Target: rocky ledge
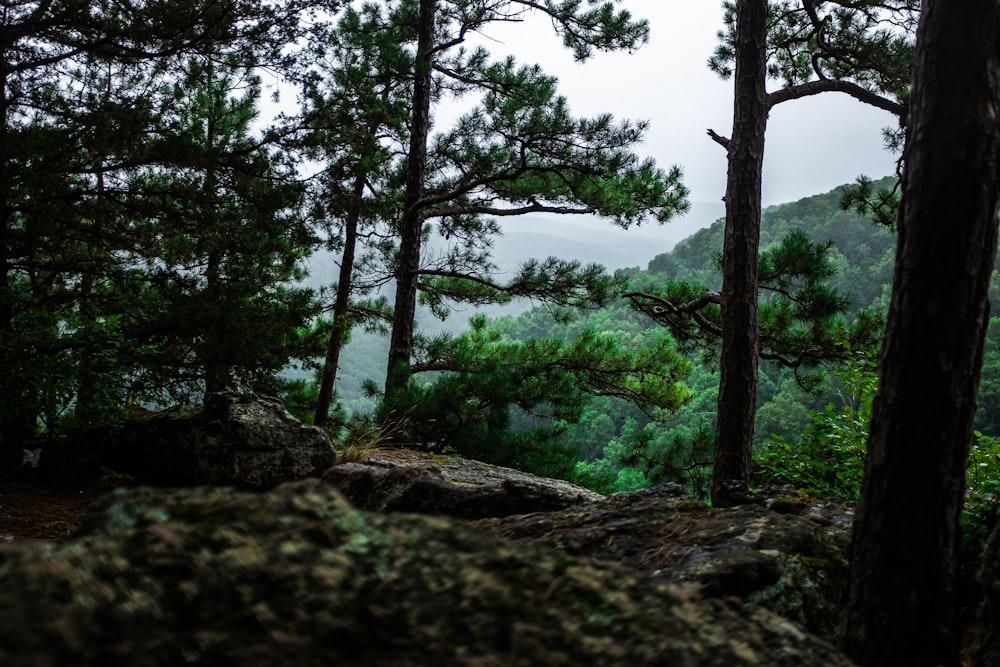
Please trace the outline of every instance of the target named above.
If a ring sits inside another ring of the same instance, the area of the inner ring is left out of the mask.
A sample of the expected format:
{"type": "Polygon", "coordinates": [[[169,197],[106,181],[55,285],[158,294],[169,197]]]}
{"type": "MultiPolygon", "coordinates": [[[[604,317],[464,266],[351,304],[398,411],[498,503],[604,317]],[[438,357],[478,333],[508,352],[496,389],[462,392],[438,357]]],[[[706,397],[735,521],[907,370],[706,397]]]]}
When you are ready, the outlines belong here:
{"type": "Polygon", "coordinates": [[[703,597],[737,600],[748,609],[766,608],[799,623],[817,635],[834,641],[837,636],[842,591],[847,581],[847,560],[852,512],[844,503],[818,501],[790,491],[776,490],[742,506],[720,509],[712,508],[672,484],[655,489],[612,496],[605,501],[556,512],[482,520],[474,523],[500,536],[525,544],[548,546],[574,556],[625,565],[656,581],[695,586],[703,597]]]}
{"type": "MultiPolygon", "coordinates": [[[[528,522],[514,542],[447,517],[406,514],[374,514],[351,507],[329,484],[309,479],[257,493],[207,487],[174,490],[146,488],[119,491],[99,502],[76,538],[61,545],[7,545],[0,548],[0,665],[338,664],[411,666],[426,665],[643,665],[836,667],[851,664],[827,644],[769,610],[701,595],[705,586],[613,562],[614,541],[626,542],[626,525],[607,527],[604,559],[567,552],[599,552],[591,537],[548,547],[528,522]]],[[[746,537],[746,530],[721,532],[714,544],[746,537]]],[[[610,502],[655,503],[653,495],[610,502]]],[[[514,531],[510,524],[489,526],[495,532],[514,531]]],[[[675,505],[662,511],[667,514],[686,511],[675,505]]],[[[707,562],[694,551],[687,558],[707,562]]]]}
{"type": "Polygon", "coordinates": [[[351,503],[359,508],[374,511],[412,512],[443,515],[470,519],[507,516],[535,512],[549,512],[603,500],[601,495],[563,481],[544,478],[471,460],[396,449],[379,449],[369,453],[360,461],[332,466],[322,478],[342,492],[351,503]]]}

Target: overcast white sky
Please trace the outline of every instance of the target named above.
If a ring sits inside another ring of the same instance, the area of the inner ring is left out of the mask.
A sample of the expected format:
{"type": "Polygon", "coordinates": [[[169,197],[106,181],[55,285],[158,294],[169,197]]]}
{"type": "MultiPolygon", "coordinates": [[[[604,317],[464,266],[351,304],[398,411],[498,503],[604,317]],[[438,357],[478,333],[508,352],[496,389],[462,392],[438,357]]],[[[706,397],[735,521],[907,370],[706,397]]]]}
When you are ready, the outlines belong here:
{"type": "MultiPolygon", "coordinates": [[[[520,24],[488,27],[486,44],[496,56],[508,51],[524,63],[537,62],[546,72],[560,77],[560,90],[577,116],[609,112],[620,118],[645,119],[652,122],[647,141],[639,150],[664,166],[677,164],[683,169],[692,200],[718,202],[725,192],[726,166],[724,150],[705,134],[708,127],[728,137],[732,122],[732,81],[723,81],[707,69],[706,62],[715,47],[722,17],[721,0],[626,0],[621,4],[638,17],[650,19],[651,41],[634,54],[598,54],[585,64],[575,64],[545,19],[539,16],[520,24]]],[[[783,104],[773,109],[767,129],[763,199],[765,205],[783,203],[829,190],[864,174],[877,178],[894,172],[896,158],[882,148],[881,128],[896,124],[891,115],[834,92],[783,104]]]]}

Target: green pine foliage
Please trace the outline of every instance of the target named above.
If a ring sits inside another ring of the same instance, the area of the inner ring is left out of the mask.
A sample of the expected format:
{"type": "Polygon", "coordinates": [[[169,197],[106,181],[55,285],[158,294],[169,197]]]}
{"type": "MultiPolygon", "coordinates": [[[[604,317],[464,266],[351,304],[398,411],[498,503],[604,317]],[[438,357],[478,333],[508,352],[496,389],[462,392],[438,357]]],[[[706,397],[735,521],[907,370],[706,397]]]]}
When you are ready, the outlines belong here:
{"type": "Polygon", "coordinates": [[[256,126],[256,110],[262,90],[253,73],[260,66],[283,70],[302,32],[319,26],[307,14],[318,8],[336,9],[337,3],[219,3],[185,0],[107,5],[26,2],[5,12],[5,66],[0,133],[0,268],[0,367],[0,443],[14,447],[22,440],[115,423],[127,413],[128,405],[200,393],[210,386],[266,390],[280,388],[280,370],[306,347],[297,334],[315,311],[309,293],[293,285],[313,239],[298,215],[302,189],[290,180],[295,161],[276,147],[276,136],[256,126]]]}
{"type": "Polygon", "coordinates": [[[654,335],[642,346],[627,346],[611,332],[600,334],[585,328],[569,339],[539,336],[515,341],[500,328],[488,328],[485,317],[474,318],[468,331],[457,337],[442,336],[427,347],[427,360],[413,365],[420,379],[425,372],[437,374],[431,381],[411,381],[407,391],[394,401],[387,399],[380,408],[385,416],[405,415],[409,424],[405,439],[427,450],[451,453],[552,476],[572,477],[578,449],[561,436],[573,425],[578,424],[593,400],[612,399],[627,403],[653,420],[675,413],[691,395],[681,382],[690,370],[690,363],[675,352],[667,337],[654,335]]]}
{"type": "MultiPolygon", "coordinates": [[[[884,307],[883,286],[891,283],[895,244],[895,238],[891,231],[872,222],[855,211],[841,209],[842,187],[833,191],[766,209],[762,215],[760,247],[764,249],[773,247],[791,234],[802,233],[814,244],[830,244],[825,254],[828,264],[836,271],[827,278],[827,285],[847,300],[847,315],[872,307],[884,307]]],[[[712,286],[721,285],[721,274],[718,268],[718,258],[721,251],[724,224],[721,220],[683,240],[670,252],[652,259],[648,267],[649,273],[659,274],[666,280],[712,286]]],[[[896,179],[888,178],[874,182],[876,187],[891,188],[896,179]]]]}

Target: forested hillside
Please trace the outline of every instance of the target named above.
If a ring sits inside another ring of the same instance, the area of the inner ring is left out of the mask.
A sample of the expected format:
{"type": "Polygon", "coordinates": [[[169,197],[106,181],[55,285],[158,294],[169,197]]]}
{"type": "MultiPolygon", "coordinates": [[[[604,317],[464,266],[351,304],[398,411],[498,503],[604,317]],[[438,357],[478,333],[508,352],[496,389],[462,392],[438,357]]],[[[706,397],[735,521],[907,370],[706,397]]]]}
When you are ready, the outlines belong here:
{"type": "MultiPolygon", "coordinates": [[[[700,492],[706,493],[718,388],[717,358],[710,350],[700,349],[689,354],[690,369],[682,381],[688,395],[681,409],[659,421],[630,401],[611,396],[589,397],[572,421],[544,422],[562,432],[551,445],[561,453],[562,475],[569,474],[568,461],[578,461],[574,475],[603,489],[628,490],[667,480],[687,483],[700,492]]],[[[883,312],[887,308],[895,248],[894,232],[840,206],[843,188],[765,210],[761,227],[762,250],[778,245],[790,232],[800,231],[816,243],[831,243],[825,255],[835,271],[826,282],[846,298],[845,316],[849,321],[858,311],[883,312]]],[[[762,362],[755,442],[755,451],[769,461],[778,456],[791,459],[805,432],[815,433],[826,426],[814,424],[827,416],[856,411],[839,421],[839,428],[853,428],[852,438],[864,439],[867,404],[874,389],[875,349],[859,350],[851,363],[827,363],[819,369],[822,381],[806,391],[792,371],[776,363],[762,362]]],[[[503,316],[489,325],[512,340],[573,340],[588,331],[612,338],[619,347],[637,351],[671,338],[664,327],[630,306],[626,299],[618,299],[604,308],[580,310],[569,314],[540,306],[518,316],[503,316]]],[[[719,259],[723,224],[721,219],[679,242],[672,251],[653,258],[645,269],[619,269],[616,277],[631,286],[683,281],[699,283],[712,290],[720,289],[719,259]]],[[[378,379],[385,350],[384,338],[361,335],[351,345],[343,366],[342,400],[347,411],[370,411],[376,404],[359,391],[364,379],[378,379]]],[[[994,318],[990,326],[977,429],[988,434],[1000,433],[1000,318],[994,318]]],[[[537,428],[539,418],[515,410],[514,429],[537,428]]],[[[876,187],[891,187],[893,178],[874,183],[876,187]]],[[[861,482],[858,466],[852,484],[861,482]]],[[[995,297],[1000,297],[1000,280],[996,282],[995,297]]],[[[452,319],[467,318],[469,314],[459,312],[452,319]]]]}
{"type": "MultiPolygon", "coordinates": [[[[541,420],[560,434],[550,445],[560,452],[562,475],[569,474],[569,460],[578,460],[575,472],[581,479],[605,489],[627,490],[670,479],[688,484],[705,493],[718,391],[717,361],[710,348],[692,351],[684,379],[684,405],[672,415],[653,416],[622,396],[589,396],[570,420],[541,420]]],[[[891,231],[840,207],[841,191],[837,190],[766,210],[761,230],[762,250],[776,246],[791,232],[800,231],[815,243],[831,243],[825,254],[834,271],[826,282],[847,298],[845,313],[849,320],[860,310],[884,311],[892,275],[894,237],[891,231]]],[[[626,299],[617,299],[605,307],[563,312],[542,305],[518,316],[502,316],[489,325],[513,341],[544,340],[573,341],[590,331],[609,338],[622,348],[637,351],[665,342],[675,344],[666,329],[632,307],[626,299]]],[[[790,370],[765,361],[762,366],[756,444],[761,452],[774,434],[793,440],[811,424],[810,412],[823,412],[826,406],[856,405],[859,397],[834,373],[841,365],[828,363],[819,369],[824,380],[806,392],[790,370]]],[[[645,269],[623,269],[615,273],[625,291],[630,286],[686,281],[717,291],[720,286],[719,260],[723,223],[721,219],[678,243],[672,251],[655,257],[645,269]]],[[[376,380],[381,375],[385,346],[384,339],[360,334],[348,349],[341,372],[341,398],[348,412],[374,409],[374,399],[365,399],[359,390],[365,379],[376,380]]],[[[539,417],[515,410],[513,424],[516,431],[540,426],[539,417]]],[[[461,317],[468,321],[469,311],[452,314],[452,324],[461,317]]],[[[875,186],[890,185],[889,178],[875,186]]]]}
{"type": "MultiPolygon", "coordinates": [[[[676,414],[659,423],[634,406],[615,398],[595,398],[588,404],[579,423],[569,427],[563,440],[576,448],[588,474],[610,482],[615,490],[631,489],[667,479],[688,483],[704,493],[711,456],[711,437],[715,419],[718,384],[717,360],[710,347],[689,355],[693,367],[684,382],[691,396],[676,414]]],[[[840,206],[841,189],[766,210],[762,224],[762,251],[777,244],[791,232],[800,231],[817,243],[833,242],[826,255],[835,272],[827,282],[847,298],[845,313],[849,321],[860,309],[884,310],[892,275],[893,233],[840,206]]],[[[764,361],[761,370],[755,448],[763,452],[774,434],[793,441],[811,424],[811,412],[823,412],[826,406],[855,405],[859,398],[834,372],[841,364],[826,364],[819,369],[823,380],[806,392],[789,369],[764,361]]],[[[555,321],[544,308],[517,317],[500,319],[495,325],[513,338],[549,337],[570,339],[587,329],[611,335],[620,345],[640,347],[654,337],[664,334],[664,329],[622,300],[607,308],[582,312],[568,324],[555,321]]],[[[715,291],[720,288],[719,255],[721,251],[723,220],[718,221],[680,242],[671,252],[655,257],[645,270],[628,270],[617,273],[632,285],[651,285],[682,281],[696,283],[715,291]]]]}

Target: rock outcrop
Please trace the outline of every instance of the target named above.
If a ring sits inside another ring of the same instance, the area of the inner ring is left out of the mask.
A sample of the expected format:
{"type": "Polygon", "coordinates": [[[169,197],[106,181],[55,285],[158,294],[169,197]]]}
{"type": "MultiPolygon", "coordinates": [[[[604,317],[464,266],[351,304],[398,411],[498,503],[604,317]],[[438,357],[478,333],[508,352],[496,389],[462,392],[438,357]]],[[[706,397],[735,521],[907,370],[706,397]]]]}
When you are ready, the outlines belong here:
{"type": "Polygon", "coordinates": [[[528,544],[549,546],[575,556],[622,564],[654,579],[697,586],[703,597],[742,599],[749,609],[764,607],[800,623],[813,632],[831,641],[837,638],[841,594],[846,581],[852,511],[846,504],[820,501],[777,489],[734,508],[714,509],[675,486],[604,497],[570,484],[472,461],[399,450],[377,450],[358,463],[337,464],[323,478],[340,490],[354,506],[373,511],[401,511],[464,518],[505,538],[528,544]]]}
{"type": "Polygon", "coordinates": [[[338,464],[327,471],[322,479],[341,491],[350,502],[359,508],[374,511],[397,511],[450,516],[469,519],[506,516],[534,512],[551,512],[582,504],[604,500],[601,495],[563,481],[543,478],[514,470],[470,460],[399,450],[375,450],[359,462],[338,464]]]}
{"type": "MultiPolygon", "coordinates": [[[[98,503],[78,537],[62,545],[0,545],[0,663],[9,666],[119,664],[145,665],[206,664],[345,664],[399,666],[443,665],[484,667],[493,665],[586,666],[642,665],[834,667],[851,664],[828,645],[766,609],[748,609],[717,599],[699,599],[695,586],[671,584],[670,577],[650,578],[627,566],[570,555],[555,548],[510,542],[450,518],[402,514],[377,515],[354,509],[334,490],[317,479],[287,484],[258,495],[221,488],[163,489],[142,488],[119,492],[98,503]]],[[[667,514],[690,512],[684,500],[651,518],[667,527],[667,514]]],[[[624,525],[607,527],[604,536],[624,539],[624,525]]],[[[747,539],[745,532],[722,532],[718,541],[747,539]]],[[[674,556],[700,560],[699,551],[674,556]]]]}
{"type": "Polygon", "coordinates": [[[695,585],[704,597],[740,598],[748,609],[766,608],[805,625],[809,630],[832,641],[836,639],[842,589],[846,583],[852,511],[844,504],[818,501],[790,493],[731,508],[715,509],[686,494],[680,486],[667,487],[611,496],[607,500],[558,512],[478,521],[474,524],[519,543],[552,547],[570,555],[626,565],[657,581],[695,585]]]}
{"type": "Polygon", "coordinates": [[[253,489],[267,488],[285,482],[319,475],[335,462],[335,452],[327,436],[321,429],[303,424],[287,412],[280,401],[270,398],[222,393],[207,396],[204,406],[179,406],[130,423],[103,443],[101,462],[106,468],[146,484],[165,485],[233,485],[253,489]]]}

